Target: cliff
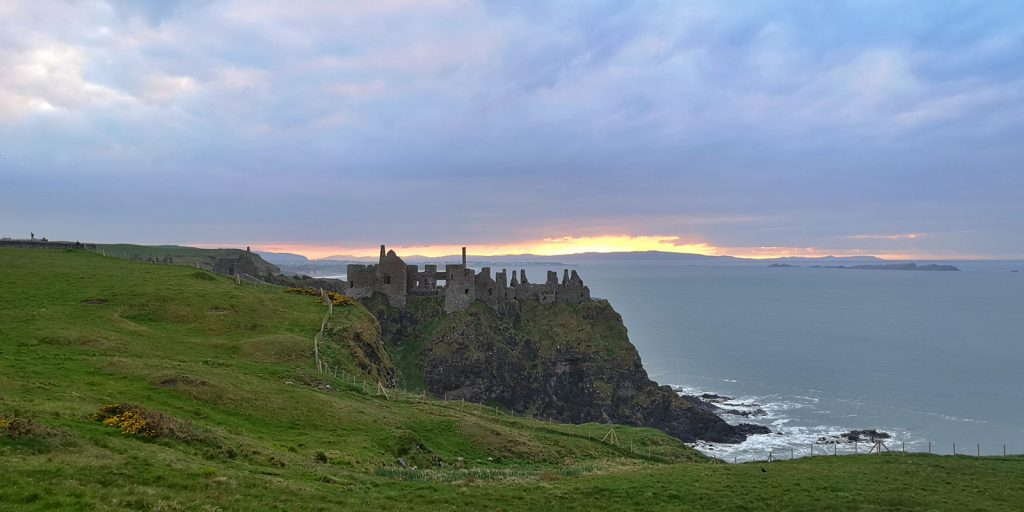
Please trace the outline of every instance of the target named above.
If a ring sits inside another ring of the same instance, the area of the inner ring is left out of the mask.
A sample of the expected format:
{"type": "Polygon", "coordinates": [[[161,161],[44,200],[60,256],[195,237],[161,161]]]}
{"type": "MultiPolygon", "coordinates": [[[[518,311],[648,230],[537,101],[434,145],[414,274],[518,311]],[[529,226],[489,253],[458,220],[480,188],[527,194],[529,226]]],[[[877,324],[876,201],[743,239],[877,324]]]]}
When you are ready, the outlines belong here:
{"type": "Polygon", "coordinates": [[[534,301],[509,301],[493,307],[477,301],[463,311],[445,314],[438,298],[411,297],[407,309],[392,308],[385,297],[377,294],[362,301],[379,320],[382,333],[397,361],[400,383],[421,386],[438,396],[499,405],[516,411],[565,422],[608,422],[657,428],[683,441],[742,442],[746,433],[757,432],[759,427],[729,425],[712,412],[713,406],[691,397],[682,398],[667,386],[660,386],[649,378],[620,318],[607,301],[544,304],[534,301]]]}

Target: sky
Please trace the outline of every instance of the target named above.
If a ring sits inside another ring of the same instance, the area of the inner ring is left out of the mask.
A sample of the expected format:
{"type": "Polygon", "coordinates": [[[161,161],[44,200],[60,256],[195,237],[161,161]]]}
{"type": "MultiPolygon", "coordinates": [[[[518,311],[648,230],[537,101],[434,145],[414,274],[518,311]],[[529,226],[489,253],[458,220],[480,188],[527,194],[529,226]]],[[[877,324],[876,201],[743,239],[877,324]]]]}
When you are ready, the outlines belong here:
{"type": "Polygon", "coordinates": [[[223,0],[95,1],[2,0],[0,4],[0,236],[154,244],[249,247],[319,256],[376,254],[378,243],[423,255],[453,254],[464,244],[476,255],[627,250],[656,250],[749,256],[868,254],[910,258],[1024,258],[1024,1],[563,1],[376,0],[372,2],[223,0]]]}

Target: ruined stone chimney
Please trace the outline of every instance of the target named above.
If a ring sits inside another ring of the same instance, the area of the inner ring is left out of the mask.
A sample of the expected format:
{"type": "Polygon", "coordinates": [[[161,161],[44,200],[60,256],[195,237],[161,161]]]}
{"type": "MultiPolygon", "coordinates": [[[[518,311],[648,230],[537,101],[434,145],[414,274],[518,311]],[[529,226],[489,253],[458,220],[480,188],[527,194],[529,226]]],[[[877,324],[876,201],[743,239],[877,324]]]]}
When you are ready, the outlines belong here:
{"type": "Polygon", "coordinates": [[[563,273],[562,286],[567,286],[569,283],[569,270],[564,268],[563,273]]]}
{"type": "Polygon", "coordinates": [[[381,243],[380,248],[379,263],[382,264],[384,260],[386,254],[385,249],[385,245],[381,243]]]}
{"type": "Polygon", "coordinates": [[[557,272],[553,271],[547,271],[547,279],[546,284],[549,285],[558,285],[558,281],[557,272]]]}
{"type": "Polygon", "coordinates": [[[526,269],[521,269],[520,272],[520,283],[522,284],[526,284],[528,283],[527,276],[525,270],[526,269]]]}
{"type": "Polygon", "coordinates": [[[462,247],[462,262],[463,268],[467,268],[467,256],[466,247],[462,247]]]}

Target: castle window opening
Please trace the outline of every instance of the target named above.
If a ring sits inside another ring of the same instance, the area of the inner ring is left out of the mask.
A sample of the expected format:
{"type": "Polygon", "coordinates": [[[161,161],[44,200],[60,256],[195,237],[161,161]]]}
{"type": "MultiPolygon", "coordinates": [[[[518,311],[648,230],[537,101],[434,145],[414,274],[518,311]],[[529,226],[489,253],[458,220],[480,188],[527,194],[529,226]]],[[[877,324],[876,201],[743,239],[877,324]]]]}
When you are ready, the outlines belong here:
{"type": "Polygon", "coordinates": [[[384,277],[384,284],[391,284],[391,276],[387,274],[385,274],[384,277]]]}
{"type": "Polygon", "coordinates": [[[463,293],[468,295],[470,290],[467,287],[464,291],[465,292],[463,293]]]}

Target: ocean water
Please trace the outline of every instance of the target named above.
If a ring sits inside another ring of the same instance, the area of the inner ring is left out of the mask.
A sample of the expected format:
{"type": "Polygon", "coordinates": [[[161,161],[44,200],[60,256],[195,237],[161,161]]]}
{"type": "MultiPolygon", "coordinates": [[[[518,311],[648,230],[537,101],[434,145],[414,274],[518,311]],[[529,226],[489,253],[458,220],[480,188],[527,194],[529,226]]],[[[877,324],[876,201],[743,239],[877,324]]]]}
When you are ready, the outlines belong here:
{"type": "Polygon", "coordinates": [[[772,450],[774,457],[805,456],[813,449],[817,453],[853,453],[854,445],[817,442],[852,429],[880,429],[895,436],[885,444],[889,450],[928,451],[951,454],[955,442],[958,453],[989,454],[1024,453],[1024,262],[954,262],[963,272],[930,272],[795,268],[770,268],[762,265],[708,266],[677,264],[597,264],[576,266],[596,297],[607,298],[621,315],[652,379],[691,394],[714,393],[730,397],[726,407],[764,411],[765,415],[746,418],[724,416],[728,421],[766,424],[774,433],[754,436],[740,445],[697,444],[698,449],[729,461],[763,459],[772,450]]]}

